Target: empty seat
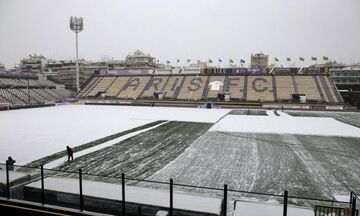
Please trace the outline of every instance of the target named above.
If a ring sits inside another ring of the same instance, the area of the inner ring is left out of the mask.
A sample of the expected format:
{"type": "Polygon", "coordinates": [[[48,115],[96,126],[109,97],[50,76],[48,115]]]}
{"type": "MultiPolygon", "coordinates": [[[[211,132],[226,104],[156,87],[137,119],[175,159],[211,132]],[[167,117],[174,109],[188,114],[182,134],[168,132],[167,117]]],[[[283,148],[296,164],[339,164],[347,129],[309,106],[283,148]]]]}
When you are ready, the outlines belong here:
{"type": "Polygon", "coordinates": [[[206,76],[186,76],[186,78],[181,89],[179,94],[177,97],[177,99],[184,100],[198,100],[202,99],[202,95],[205,87],[206,81],[208,77],[206,76]]]}
{"type": "Polygon", "coordinates": [[[274,88],[271,76],[248,76],[247,89],[247,100],[250,101],[259,101],[263,102],[268,101],[274,101],[274,96],[273,94],[274,88]]]}
{"type": "Polygon", "coordinates": [[[150,76],[134,76],[136,77],[131,77],[124,85],[117,97],[119,98],[130,99],[137,99],[142,91],[145,87],[145,86],[148,82],[150,80],[150,76]]]}
{"type": "Polygon", "coordinates": [[[317,85],[315,81],[313,76],[295,76],[295,81],[298,91],[298,93],[307,95],[307,99],[321,101],[321,97],[317,87],[317,85]]]}
{"type": "Polygon", "coordinates": [[[292,76],[275,76],[276,86],[277,96],[276,100],[291,100],[292,98],[292,94],[296,93],[293,81],[292,76]]]}

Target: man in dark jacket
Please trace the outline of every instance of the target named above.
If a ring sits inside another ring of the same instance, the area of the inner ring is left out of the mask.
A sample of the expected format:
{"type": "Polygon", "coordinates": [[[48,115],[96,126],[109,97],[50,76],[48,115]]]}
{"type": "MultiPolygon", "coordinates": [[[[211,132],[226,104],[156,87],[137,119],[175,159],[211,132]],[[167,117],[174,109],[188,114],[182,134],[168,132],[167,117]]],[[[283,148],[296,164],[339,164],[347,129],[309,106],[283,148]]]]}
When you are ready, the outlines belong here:
{"type": "Polygon", "coordinates": [[[9,170],[14,170],[14,164],[16,161],[12,159],[12,158],[10,155],[6,161],[7,166],[8,165],[9,170]]]}
{"type": "Polygon", "coordinates": [[[70,161],[70,157],[72,162],[73,160],[73,150],[68,146],[66,147],[67,149],[68,161],[70,161]]]}

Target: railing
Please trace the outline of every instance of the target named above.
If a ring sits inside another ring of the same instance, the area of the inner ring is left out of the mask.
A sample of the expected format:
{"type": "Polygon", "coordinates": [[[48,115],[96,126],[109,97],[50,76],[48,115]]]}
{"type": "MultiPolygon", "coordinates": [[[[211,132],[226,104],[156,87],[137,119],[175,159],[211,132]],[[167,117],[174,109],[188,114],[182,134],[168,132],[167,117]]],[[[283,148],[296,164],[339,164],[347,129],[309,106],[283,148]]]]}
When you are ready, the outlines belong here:
{"type": "MultiPolygon", "coordinates": [[[[276,199],[283,205],[283,216],[288,216],[288,207],[291,200],[305,200],[309,206],[314,207],[315,215],[332,215],[330,214],[316,214],[316,212],[324,212],[320,209],[326,209],[325,212],[343,212],[344,211],[340,209],[351,208],[351,216],[358,216],[358,212],[356,208],[356,202],[359,198],[355,193],[350,192],[351,202],[346,202],[306,197],[290,196],[287,190],[282,194],[274,194],[239,190],[228,188],[228,184],[224,184],[222,188],[189,185],[187,184],[174,183],[173,179],[169,179],[169,182],[156,181],[145,179],[126,177],[123,172],[120,176],[104,175],[100,175],[84,173],[81,168],[76,172],[52,169],[46,169],[42,164],[40,167],[18,166],[13,166],[2,164],[0,166],[7,168],[6,169],[6,190],[5,194],[7,199],[17,199],[15,196],[11,197],[11,191],[12,187],[17,187],[17,185],[23,185],[40,180],[41,184],[41,193],[39,201],[42,205],[49,204],[46,194],[46,177],[56,176],[57,177],[77,177],[79,182],[78,204],[77,208],[81,211],[85,210],[89,211],[88,206],[84,206],[84,198],[85,196],[83,192],[84,186],[84,176],[92,180],[99,178],[114,179],[115,182],[120,183],[119,190],[121,187],[121,195],[117,195],[120,202],[119,207],[121,215],[127,215],[128,208],[126,208],[130,201],[127,200],[127,194],[126,192],[128,187],[142,182],[142,186],[160,188],[164,189],[164,185],[169,191],[168,198],[169,204],[166,208],[159,206],[166,210],[170,216],[174,215],[174,187],[180,188],[184,191],[194,192],[194,191],[198,190],[202,192],[209,191],[208,195],[214,196],[222,200],[221,209],[221,215],[225,216],[228,215],[228,211],[233,209],[228,205],[229,201],[229,196],[237,197],[241,194],[252,197],[264,197],[276,199]],[[12,173],[21,172],[31,175],[31,179],[12,185],[10,184],[15,184],[9,179],[12,173]],[[326,203],[332,203],[327,206],[326,203]]],[[[139,204],[137,210],[137,215],[142,215],[144,210],[141,204],[139,204]]],[[[238,199],[234,201],[234,210],[236,209],[236,205],[240,200],[238,199]]],[[[342,215],[341,213],[339,214],[332,214],[335,215],[342,215]]],[[[196,195],[200,196],[202,195],[197,193],[196,195]]],[[[102,214],[107,212],[98,212],[102,214]]]]}

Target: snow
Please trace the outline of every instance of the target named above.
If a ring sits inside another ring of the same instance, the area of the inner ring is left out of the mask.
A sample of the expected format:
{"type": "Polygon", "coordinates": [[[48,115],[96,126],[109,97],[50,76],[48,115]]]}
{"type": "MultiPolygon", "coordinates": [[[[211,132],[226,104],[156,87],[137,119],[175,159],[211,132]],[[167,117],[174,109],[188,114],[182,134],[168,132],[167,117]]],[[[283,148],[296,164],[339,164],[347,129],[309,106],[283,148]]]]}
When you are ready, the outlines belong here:
{"type": "Polygon", "coordinates": [[[67,106],[62,106],[6,111],[0,112],[0,161],[5,161],[10,154],[17,161],[18,165],[26,164],[36,159],[64,150],[67,145],[73,147],[82,144],[116,133],[136,127],[158,120],[171,120],[201,122],[215,122],[222,116],[231,111],[224,109],[208,109],[186,108],[148,107],[124,106],[104,106],[82,105],[71,105],[67,106]]]}
{"type": "MultiPolygon", "coordinates": [[[[120,142],[131,137],[135,136],[139,134],[150,130],[160,126],[167,123],[168,122],[164,122],[164,123],[159,124],[152,127],[130,133],[120,137],[106,142],[96,146],[82,150],[83,151],[76,152],[73,154],[74,158],[77,158],[90,153],[93,152],[97,151],[115,144],[120,142]]],[[[44,165],[44,168],[50,169],[55,168],[62,165],[66,160],[67,162],[67,156],[64,157],[53,161],[52,161],[49,163],[44,165]]]]}
{"type": "Polygon", "coordinates": [[[250,133],[259,133],[282,134],[298,134],[311,135],[334,136],[360,137],[360,129],[350,125],[343,123],[331,118],[317,117],[293,117],[281,116],[283,117],[275,116],[255,116],[227,115],[227,116],[214,125],[209,131],[237,132],[250,133]]]}
{"type": "MultiPolygon", "coordinates": [[[[143,179],[151,175],[175,159],[198,138],[208,130],[213,125],[208,123],[182,122],[176,121],[171,121],[151,130],[147,131],[125,140],[119,143],[92,153],[87,154],[81,157],[76,158],[76,163],[67,163],[59,168],[62,170],[77,172],[80,167],[84,172],[100,176],[108,175],[113,176],[121,176],[121,173],[125,173],[133,178],[138,178],[143,179]]],[[[118,179],[108,178],[99,178],[103,181],[111,183],[117,183],[118,179]]]]}
{"type": "Polygon", "coordinates": [[[345,202],[349,202],[350,200],[350,194],[345,195],[341,194],[335,194],[333,197],[336,199],[334,200],[345,202]]]}
{"type": "MultiPolygon", "coordinates": [[[[221,209],[221,199],[187,194],[179,192],[174,192],[173,205],[175,209],[184,209],[201,212],[219,214],[221,209]]],[[[165,207],[169,207],[169,191],[151,189],[132,186],[126,186],[125,190],[126,192],[126,201],[136,203],[151,205],[165,207]]],[[[114,184],[92,181],[83,180],[83,194],[85,195],[110,199],[117,200],[121,200],[122,188],[120,184],[114,184]]],[[[45,189],[50,190],[64,192],[74,194],[79,192],[79,179],[63,178],[51,178],[51,177],[44,180],[45,189]]],[[[36,181],[25,186],[29,187],[41,188],[41,181],[36,181]]]]}
{"type": "MultiPolygon", "coordinates": [[[[276,216],[283,215],[283,205],[266,203],[259,203],[240,201],[242,202],[237,202],[235,211],[234,212],[233,216],[276,216]]],[[[288,205],[287,211],[287,215],[290,216],[312,216],[314,215],[314,211],[312,209],[306,208],[297,207],[288,205]]]]}
{"type": "Polygon", "coordinates": [[[273,117],[277,117],[276,116],[273,110],[266,110],[266,114],[269,116],[273,117]]]}
{"type": "Polygon", "coordinates": [[[278,116],[275,114],[275,110],[266,110],[267,115],[272,117],[292,117],[292,116],[280,110],[276,110],[276,112],[280,115],[278,116]]]}
{"type": "MultiPolygon", "coordinates": [[[[318,117],[294,117],[278,110],[279,116],[275,116],[272,110],[267,112],[272,116],[226,115],[230,110],[220,109],[173,108],[117,106],[85,106],[79,105],[0,112],[0,162],[5,160],[10,154],[20,164],[63,150],[66,145],[75,146],[115,133],[158,120],[173,120],[216,123],[211,129],[200,137],[180,155],[171,156],[175,149],[168,148],[159,150],[159,146],[151,146],[150,150],[141,145],[144,139],[138,131],[75,154],[75,158],[102,149],[126,138],[138,135],[138,144],[129,150],[136,167],[130,171],[150,180],[167,181],[171,177],[178,183],[214,187],[221,187],[226,182],[230,188],[248,191],[255,191],[279,194],[286,188],[293,195],[332,199],[333,194],[347,194],[349,186],[358,192],[360,167],[358,166],[360,129],[341,122],[343,116],[354,125],[358,125],[360,114],[327,112],[314,112],[318,117]],[[156,152],[148,158],[161,158],[160,154],[170,156],[172,161],[163,164],[156,162],[134,161],[151,151],[156,152]],[[154,167],[154,164],[161,164],[157,168],[150,171],[143,171],[154,167]],[[330,117],[339,117],[339,122],[330,117]]],[[[99,168],[93,172],[110,170],[115,165],[105,160],[103,154],[97,154],[95,163],[90,166],[99,168]]],[[[117,198],[121,197],[121,186],[115,185],[120,188],[118,192],[111,186],[106,195],[113,193],[117,198]]],[[[142,196],[133,196],[144,202],[150,200],[145,193],[146,189],[141,189],[142,196]]],[[[170,137],[184,138],[183,132],[177,134],[172,131],[170,137]]],[[[154,201],[167,205],[167,199],[158,198],[154,201]]],[[[84,159],[84,163],[78,165],[83,168],[91,164],[84,159]]],[[[347,197],[333,196],[337,199],[348,201],[347,197]]],[[[47,166],[53,167],[64,158],[47,166]]],[[[99,190],[91,189],[95,195],[99,194],[99,190]]],[[[262,208],[277,209],[273,205],[262,208]]],[[[211,194],[200,190],[195,193],[211,194]]],[[[244,199],[241,194],[233,197],[244,199]]],[[[187,130],[194,130],[186,126],[182,126],[187,130]]],[[[123,166],[118,158],[117,165],[123,166]]],[[[167,184],[160,189],[167,190],[167,184]]],[[[77,184],[73,190],[78,190],[77,184]]],[[[130,190],[136,193],[136,188],[130,190]]]]}
{"type": "MultiPolygon", "coordinates": [[[[19,172],[17,172],[9,171],[9,180],[10,182],[17,179],[24,177],[29,174],[27,174],[19,172]]],[[[4,170],[0,170],[0,183],[5,183],[6,185],[6,171],[4,170]]]]}
{"type": "Polygon", "coordinates": [[[334,111],[329,112],[323,111],[299,111],[287,110],[286,113],[292,116],[297,117],[297,116],[304,117],[304,116],[309,117],[328,117],[333,118],[337,120],[360,128],[360,112],[348,112],[340,111],[342,112],[334,111]]]}
{"type": "MultiPolygon", "coordinates": [[[[282,134],[272,134],[225,132],[212,131],[204,134],[173,161],[147,179],[157,181],[167,181],[171,177],[176,183],[220,188],[227,183],[229,188],[238,190],[276,194],[282,194],[284,190],[288,190],[291,196],[320,198],[332,200],[334,194],[349,194],[349,188],[353,189],[355,193],[360,193],[360,168],[359,164],[360,138],[282,134]]],[[[245,195],[240,193],[234,193],[234,199],[244,199],[245,195]]],[[[257,196],[259,200],[267,200],[271,197],[263,196],[257,196]]],[[[198,193],[212,193],[208,189],[198,193]]],[[[295,200],[298,202],[311,203],[303,200],[295,200]]]]}
{"type": "Polygon", "coordinates": [[[280,116],[283,117],[292,117],[292,116],[282,111],[277,111],[280,116]]]}

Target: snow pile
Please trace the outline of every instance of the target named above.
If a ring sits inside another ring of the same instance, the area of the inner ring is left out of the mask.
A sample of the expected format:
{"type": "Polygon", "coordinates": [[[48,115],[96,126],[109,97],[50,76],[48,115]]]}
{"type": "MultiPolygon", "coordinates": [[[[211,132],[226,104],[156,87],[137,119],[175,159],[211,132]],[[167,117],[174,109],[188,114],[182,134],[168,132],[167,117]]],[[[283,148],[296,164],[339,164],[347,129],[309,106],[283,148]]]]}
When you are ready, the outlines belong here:
{"type": "Polygon", "coordinates": [[[276,116],[242,116],[228,115],[213,126],[210,130],[211,131],[236,132],[251,133],[294,134],[314,135],[333,136],[360,137],[360,129],[338,121],[331,118],[307,117],[296,117],[298,118],[283,116],[280,117],[276,116]]]}

